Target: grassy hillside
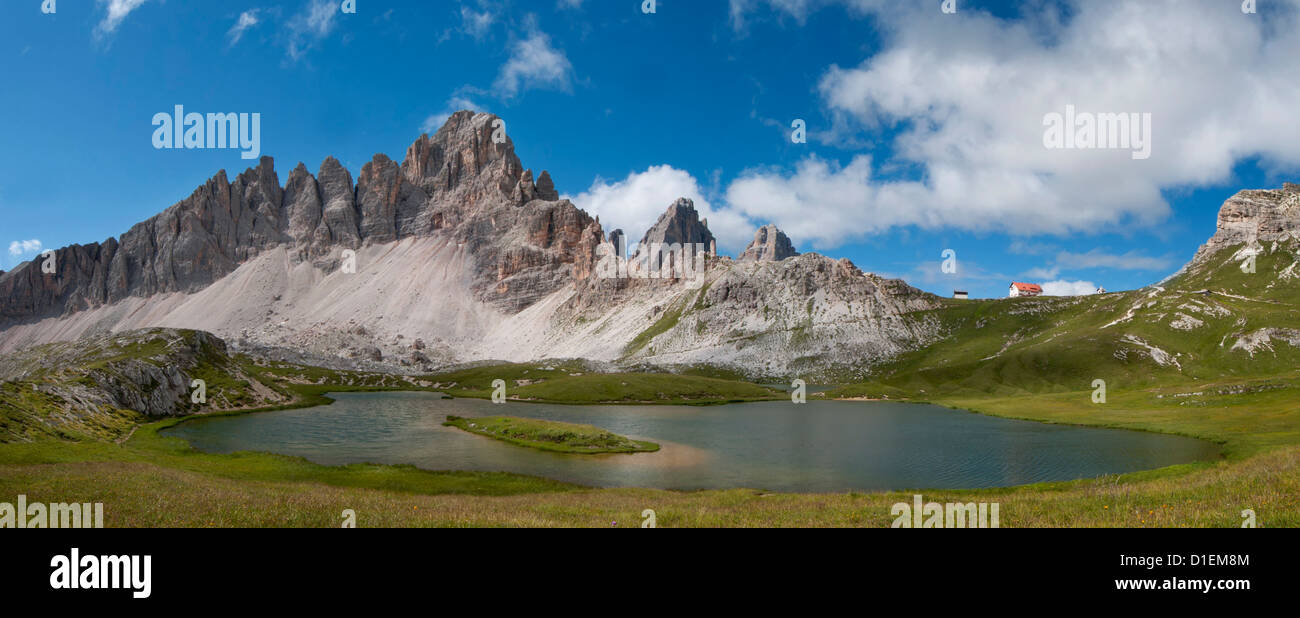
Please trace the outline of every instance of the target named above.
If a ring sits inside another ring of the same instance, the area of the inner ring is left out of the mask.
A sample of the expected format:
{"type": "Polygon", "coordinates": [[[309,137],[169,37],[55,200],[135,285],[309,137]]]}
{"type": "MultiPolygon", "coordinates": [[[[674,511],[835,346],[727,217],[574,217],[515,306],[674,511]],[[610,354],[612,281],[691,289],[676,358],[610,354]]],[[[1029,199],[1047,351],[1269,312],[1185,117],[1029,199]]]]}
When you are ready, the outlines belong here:
{"type": "Polygon", "coordinates": [[[928,313],[943,324],[947,335],[942,341],[880,367],[871,380],[834,391],[829,396],[950,397],[1005,396],[1090,390],[1094,380],[1104,380],[1110,394],[1125,390],[1188,386],[1211,382],[1230,390],[1235,382],[1248,389],[1256,381],[1272,377],[1287,378],[1300,366],[1300,282],[1295,275],[1298,250],[1296,242],[1269,248],[1256,258],[1256,273],[1242,273],[1234,256],[1241,247],[1224,249],[1160,285],[1124,293],[1068,298],[1049,297],[947,302],[944,308],[928,313]]]}
{"type": "Polygon", "coordinates": [[[146,417],[179,415],[218,409],[234,409],[270,405],[286,399],[283,394],[267,388],[249,376],[240,364],[229,356],[222,341],[203,332],[169,329],[149,329],[127,333],[102,335],[71,342],[42,345],[0,359],[0,442],[30,441],[40,439],[117,439],[146,417]],[[203,403],[194,402],[193,380],[204,380],[206,392],[203,403]]]}
{"type": "MultiPolygon", "coordinates": [[[[1254,510],[1262,527],[1300,526],[1300,321],[1299,246],[1294,242],[1261,248],[1252,274],[1240,271],[1246,247],[1227,247],[1156,287],[1091,297],[954,301],[915,317],[940,323],[946,335],[941,341],[877,368],[871,379],[813,397],[883,397],[930,401],[989,414],[1043,421],[1176,433],[1222,443],[1225,459],[1102,478],[989,490],[923,490],[926,500],[999,502],[1002,526],[1240,526],[1242,509],[1254,510]],[[1093,403],[1093,380],[1106,381],[1106,403],[1093,403]]],[[[70,421],[53,394],[79,374],[26,371],[0,385],[0,443],[0,457],[0,495],[27,494],[31,500],[58,501],[71,494],[104,501],[109,526],[338,526],[342,509],[356,509],[360,526],[639,526],[643,509],[655,509],[658,526],[889,526],[891,504],[910,500],[912,492],[799,495],[748,490],[678,492],[643,489],[593,490],[519,475],[423,471],[401,466],[318,466],[297,458],[249,453],[211,456],[157,433],[181,418],[139,424],[144,417],[121,409],[70,421]],[[120,444],[109,441],[139,427],[120,444]]],[[[663,401],[702,403],[781,397],[779,393],[695,366],[682,375],[594,373],[584,362],[481,366],[419,377],[340,372],[237,358],[238,379],[228,363],[200,361],[199,370],[225,371],[211,381],[223,390],[247,386],[289,399],[272,407],[318,405],[329,390],[438,390],[460,396],[491,397],[493,380],[505,380],[510,399],[580,403],[663,401]]],[[[156,358],[157,348],[105,352],[103,369],[133,358],[156,358]]]]}

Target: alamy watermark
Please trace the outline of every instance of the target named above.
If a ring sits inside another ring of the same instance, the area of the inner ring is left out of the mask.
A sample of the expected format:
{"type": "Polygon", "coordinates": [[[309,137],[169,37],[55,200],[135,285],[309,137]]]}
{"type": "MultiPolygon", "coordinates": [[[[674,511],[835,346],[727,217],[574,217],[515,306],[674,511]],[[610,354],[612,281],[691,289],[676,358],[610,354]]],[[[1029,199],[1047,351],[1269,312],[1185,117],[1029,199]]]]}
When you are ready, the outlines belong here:
{"type": "Polygon", "coordinates": [[[18,495],[16,503],[0,503],[0,528],[41,528],[45,529],[58,528],[103,528],[103,503],[28,503],[26,495],[18,495]]]}
{"type": "Polygon", "coordinates": [[[211,149],[226,148],[242,150],[241,158],[247,160],[260,158],[260,113],[186,113],[183,105],[176,105],[172,114],[161,112],[153,116],[152,123],[156,128],[153,133],[152,142],[155,149],[211,149]]]}
{"type": "Polygon", "coordinates": [[[1045,114],[1043,120],[1044,131],[1043,144],[1047,149],[1108,149],[1131,150],[1132,160],[1146,160],[1151,154],[1152,113],[1097,113],[1076,111],[1075,106],[1066,104],[1064,113],[1052,112],[1045,114]]]}
{"type": "Polygon", "coordinates": [[[952,503],[942,504],[934,502],[923,503],[922,495],[917,494],[913,496],[913,503],[900,502],[892,505],[891,514],[896,518],[891,525],[892,528],[1000,528],[999,513],[1000,503],[952,503]]]}
{"type": "Polygon", "coordinates": [[[87,589],[130,590],[135,599],[148,598],[151,594],[151,555],[80,555],[79,548],[73,547],[67,555],[54,555],[50,563],[52,570],[49,582],[52,589],[87,589]]]}
{"type": "Polygon", "coordinates": [[[620,247],[606,241],[597,247],[596,276],[601,279],[680,279],[685,281],[689,287],[697,288],[702,286],[707,265],[707,257],[713,249],[702,243],[671,244],[655,243],[640,243],[631,257],[622,257],[620,247]]]}

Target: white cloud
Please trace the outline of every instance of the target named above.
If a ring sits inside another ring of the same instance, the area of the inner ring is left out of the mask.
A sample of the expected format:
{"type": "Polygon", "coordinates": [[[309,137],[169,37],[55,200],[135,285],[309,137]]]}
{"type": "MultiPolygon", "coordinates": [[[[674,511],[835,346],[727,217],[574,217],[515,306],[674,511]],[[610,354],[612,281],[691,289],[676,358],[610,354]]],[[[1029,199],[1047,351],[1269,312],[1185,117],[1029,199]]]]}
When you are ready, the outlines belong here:
{"type": "Polygon", "coordinates": [[[1146,256],[1135,250],[1120,254],[1109,254],[1100,249],[1094,249],[1084,253],[1059,252],[1057,256],[1056,263],[1058,267],[1068,269],[1103,268],[1119,270],[1154,271],[1165,271],[1174,267],[1176,261],[1167,257],[1156,257],[1146,256]]]}
{"type": "Polygon", "coordinates": [[[431,115],[424,120],[420,129],[422,133],[433,134],[444,125],[451,115],[457,111],[466,110],[477,112],[484,111],[481,107],[471,100],[460,95],[451,97],[447,103],[443,111],[436,114],[431,115]]]}
{"type": "MultiPolygon", "coordinates": [[[[1056,279],[1062,271],[1076,271],[1086,269],[1102,269],[1159,272],[1167,272],[1175,266],[1175,260],[1169,257],[1156,257],[1143,255],[1140,251],[1132,250],[1122,254],[1107,253],[1102,249],[1092,249],[1084,253],[1061,251],[1057,253],[1051,265],[1033,268],[1025,272],[1023,276],[1030,279],[1056,279]]],[[[1016,240],[1009,247],[1009,253],[1035,255],[1034,251],[1045,252],[1049,247],[1045,245],[1035,245],[1016,240]]]]}
{"type": "Polygon", "coordinates": [[[327,37],[334,29],[336,16],[339,12],[340,4],[333,0],[310,0],[299,13],[288,21],[288,54],[292,60],[297,61],[318,42],[327,37]]]}
{"type": "Polygon", "coordinates": [[[729,0],[729,15],[733,28],[739,31],[745,28],[747,15],[765,4],[776,10],[784,12],[796,18],[802,24],[808,12],[810,0],[729,0]]]}
{"type": "MultiPolygon", "coordinates": [[[[881,52],[855,67],[830,66],[818,87],[833,125],[891,139],[892,158],[876,162],[883,167],[916,166],[919,180],[878,179],[863,156],[842,169],[810,156],[792,172],[770,170],[749,175],[728,191],[729,202],[752,216],[751,200],[769,211],[783,204],[793,232],[802,223],[826,246],[898,225],[1004,232],[1020,236],[1152,227],[1171,215],[1162,190],[1225,183],[1237,161],[1258,155],[1268,168],[1300,168],[1300,124],[1291,121],[1300,104],[1300,87],[1291,74],[1292,59],[1300,55],[1297,1],[1276,8],[1267,20],[1241,14],[1238,3],[1209,0],[1072,0],[1068,20],[1008,21],[966,6],[956,15],[938,16],[936,5],[843,0],[853,10],[873,10],[884,33],[881,52]],[[1152,113],[1152,155],[1135,161],[1128,150],[1049,150],[1043,146],[1044,114],[1063,111],[1068,104],[1083,112],[1152,113]],[[834,181],[835,188],[815,186],[816,179],[834,181]]],[[[733,13],[741,15],[763,3],[797,18],[831,2],[786,0],[733,1],[733,13]]]]}
{"type": "Polygon", "coordinates": [[[878,190],[871,182],[871,157],[861,154],[845,167],[811,156],[800,162],[793,174],[764,170],[747,172],[730,184],[726,191],[726,201],[733,208],[750,218],[774,223],[793,238],[811,242],[815,248],[832,248],[866,234],[893,226],[920,222],[912,217],[913,209],[884,209],[874,195],[878,190]]]}
{"type": "Polygon", "coordinates": [[[735,252],[742,250],[752,239],[756,226],[741,215],[731,210],[715,207],[705,196],[699,184],[691,174],[667,165],[651,166],[644,172],[630,174],[622,181],[608,182],[598,178],[588,190],[576,196],[565,196],[575,204],[594,216],[599,216],[606,235],[616,229],[622,229],[631,243],[639,242],[642,237],[675,200],[684,197],[692,200],[701,218],[708,219],[709,228],[717,238],[720,251],[735,252]]]}
{"type": "Polygon", "coordinates": [[[105,6],[105,14],[95,29],[95,36],[101,39],[113,34],[127,16],[148,0],[97,0],[99,4],[105,6]]]}
{"type": "Polygon", "coordinates": [[[893,0],[729,0],[729,15],[733,27],[737,32],[745,29],[747,16],[763,7],[794,18],[799,24],[803,24],[810,12],[836,3],[844,5],[853,13],[860,14],[880,8],[893,0]]]}
{"type": "Polygon", "coordinates": [[[504,100],[512,98],[524,90],[530,88],[548,88],[568,92],[571,87],[573,68],[570,62],[563,52],[553,47],[549,36],[534,29],[527,38],[517,41],[513,44],[511,56],[502,68],[494,84],[494,88],[504,100]]]}
{"type": "Polygon", "coordinates": [[[228,31],[229,43],[232,46],[236,45],[241,39],[245,31],[259,23],[258,15],[260,10],[255,8],[245,11],[241,13],[235,25],[228,31]]]}
{"type": "Polygon", "coordinates": [[[557,9],[581,9],[584,0],[557,0],[557,9]]]}
{"type": "Polygon", "coordinates": [[[1035,267],[1023,273],[1022,278],[1032,280],[1054,279],[1060,275],[1060,267],[1035,267]]]}
{"type": "Polygon", "coordinates": [[[1096,285],[1089,281],[1073,281],[1059,280],[1040,284],[1043,290],[1043,294],[1049,296],[1070,296],[1089,295],[1094,294],[1097,289],[1096,285]]]}
{"type": "Polygon", "coordinates": [[[491,27],[496,20],[496,15],[490,10],[486,8],[482,11],[477,11],[465,6],[461,7],[462,26],[461,30],[475,39],[482,39],[489,31],[491,27]]]}
{"type": "Polygon", "coordinates": [[[28,254],[40,253],[43,247],[42,242],[38,239],[29,239],[31,240],[12,241],[9,247],[9,254],[14,257],[19,257],[28,254]]]}

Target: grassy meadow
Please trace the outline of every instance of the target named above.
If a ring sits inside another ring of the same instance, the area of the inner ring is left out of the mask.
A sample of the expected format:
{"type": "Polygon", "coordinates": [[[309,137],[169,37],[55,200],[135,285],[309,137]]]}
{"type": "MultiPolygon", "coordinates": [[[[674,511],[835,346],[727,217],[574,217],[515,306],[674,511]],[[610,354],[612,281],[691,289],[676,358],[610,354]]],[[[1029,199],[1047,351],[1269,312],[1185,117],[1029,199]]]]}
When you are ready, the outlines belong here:
{"type": "MultiPolygon", "coordinates": [[[[1226,253],[1153,288],[1085,297],[942,301],[940,307],[915,317],[942,324],[943,340],[872,368],[871,379],[809,397],[922,401],[1008,418],[1177,434],[1211,441],[1222,447],[1219,459],[1101,478],[981,490],[929,488],[883,493],[777,494],[759,488],[687,492],[646,489],[593,489],[515,474],[420,470],[409,466],[320,466],[298,458],[259,453],[205,454],[158,432],[186,419],[149,420],[134,412],[107,408],[70,420],[50,385],[84,379],[77,371],[39,371],[0,385],[0,502],[25,493],[31,502],[103,501],[108,526],[338,526],[344,509],[356,510],[359,526],[555,526],[640,527],[642,510],[654,509],[658,527],[890,526],[892,505],[920,493],[927,502],[998,502],[1001,527],[1238,527],[1249,508],[1261,527],[1300,527],[1300,348],[1289,338],[1300,332],[1300,288],[1279,273],[1294,271],[1295,257],[1280,251],[1258,255],[1258,273],[1243,273],[1226,253]]],[[[336,371],[242,358],[202,360],[199,367],[222,401],[251,401],[250,389],[282,395],[280,405],[213,413],[239,414],[328,403],[328,391],[430,390],[456,397],[491,398],[494,380],[503,380],[508,400],[573,404],[664,403],[701,405],[776,399],[787,394],[744,380],[728,368],[692,367],[670,375],[638,367],[631,373],[601,373],[580,361],[479,365],[421,377],[336,371]],[[233,361],[242,379],[227,379],[233,361]]],[[[136,350],[106,352],[92,360],[101,376],[125,355],[156,354],[148,345],[136,350]]],[[[556,428],[529,427],[518,438],[528,441],[556,428]]],[[[693,308],[684,305],[669,312],[673,321],[693,308]]],[[[633,345],[653,345],[654,331],[633,345]]]]}

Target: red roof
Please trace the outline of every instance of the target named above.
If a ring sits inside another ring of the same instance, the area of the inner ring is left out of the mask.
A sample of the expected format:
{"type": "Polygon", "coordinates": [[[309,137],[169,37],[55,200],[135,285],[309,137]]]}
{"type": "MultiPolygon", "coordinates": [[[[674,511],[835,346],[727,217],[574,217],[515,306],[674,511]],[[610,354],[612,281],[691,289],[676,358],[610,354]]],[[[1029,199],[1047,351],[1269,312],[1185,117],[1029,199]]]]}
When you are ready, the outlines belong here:
{"type": "Polygon", "coordinates": [[[1017,282],[1013,282],[1012,285],[1022,292],[1042,293],[1042,289],[1039,285],[1017,282]]]}

